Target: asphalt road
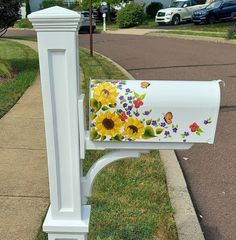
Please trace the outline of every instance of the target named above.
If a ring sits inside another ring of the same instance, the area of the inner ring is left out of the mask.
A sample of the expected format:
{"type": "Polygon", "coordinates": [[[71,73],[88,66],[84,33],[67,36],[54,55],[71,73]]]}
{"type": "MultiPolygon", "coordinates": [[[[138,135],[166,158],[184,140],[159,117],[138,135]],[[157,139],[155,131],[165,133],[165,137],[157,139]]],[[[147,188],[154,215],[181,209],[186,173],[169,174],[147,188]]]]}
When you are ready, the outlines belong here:
{"type": "MultiPolygon", "coordinates": [[[[206,240],[236,240],[236,234],[236,136],[236,45],[198,41],[140,36],[126,35],[94,34],[94,49],[115,61],[123,67],[137,79],[149,79],[204,80],[221,79],[225,81],[226,87],[222,89],[222,93],[221,108],[216,137],[214,145],[200,144],[187,151],[177,151],[177,155],[182,168],[205,235],[206,240]],[[184,161],[183,157],[189,159],[184,161]]],[[[89,42],[88,35],[80,35],[80,44],[84,47],[89,47],[89,42]]],[[[171,97],[166,92],[167,97],[171,97]]]]}
{"type": "MultiPolygon", "coordinates": [[[[198,41],[142,36],[126,35],[94,34],[94,49],[115,61],[132,74],[136,79],[197,80],[204,80],[221,79],[225,81],[226,87],[222,89],[222,93],[221,108],[215,141],[215,145],[196,145],[187,151],[177,151],[177,155],[181,165],[206,238],[206,240],[236,240],[236,135],[236,45],[198,41]]],[[[80,45],[89,48],[89,35],[85,34],[80,34],[80,45]]],[[[16,32],[10,31],[7,35],[24,35],[25,32],[16,32]]],[[[27,31],[25,35],[33,35],[34,32],[27,31]]],[[[166,96],[170,98],[167,91],[166,96]]]]}

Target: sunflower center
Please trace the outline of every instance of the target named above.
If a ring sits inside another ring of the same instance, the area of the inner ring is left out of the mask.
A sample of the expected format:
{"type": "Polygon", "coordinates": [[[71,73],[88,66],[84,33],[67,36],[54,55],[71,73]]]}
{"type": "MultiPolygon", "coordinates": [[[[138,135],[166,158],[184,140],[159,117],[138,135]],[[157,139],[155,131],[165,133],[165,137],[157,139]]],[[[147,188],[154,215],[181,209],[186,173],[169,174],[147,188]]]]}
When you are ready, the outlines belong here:
{"type": "Polygon", "coordinates": [[[135,133],[138,133],[138,128],[136,126],[132,125],[128,126],[128,128],[133,131],[133,135],[135,133]]]}
{"type": "Polygon", "coordinates": [[[104,97],[108,97],[110,93],[107,89],[103,89],[101,92],[104,97]]]}
{"type": "Polygon", "coordinates": [[[108,130],[110,130],[114,128],[114,124],[115,125],[113,120],[111,119],[105,118],[102,122],[103,126],[108,130]]]}

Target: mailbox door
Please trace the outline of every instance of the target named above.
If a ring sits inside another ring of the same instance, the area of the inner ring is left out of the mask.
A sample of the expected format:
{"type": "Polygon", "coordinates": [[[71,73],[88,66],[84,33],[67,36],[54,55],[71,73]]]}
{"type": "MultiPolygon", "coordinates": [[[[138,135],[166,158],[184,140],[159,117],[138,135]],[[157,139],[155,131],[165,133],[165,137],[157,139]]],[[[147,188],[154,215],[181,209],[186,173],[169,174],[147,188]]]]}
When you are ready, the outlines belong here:
{"type": "Polygon", "coordinates": [[[217,81],[161,81],[153,80],[149,81],[135,80],[91,80],[90,87],[90,138],[94,141],[129,141],[146,142],[170,142],[213,143],[214,139],[220,103],[220,89],[217,81]]]}

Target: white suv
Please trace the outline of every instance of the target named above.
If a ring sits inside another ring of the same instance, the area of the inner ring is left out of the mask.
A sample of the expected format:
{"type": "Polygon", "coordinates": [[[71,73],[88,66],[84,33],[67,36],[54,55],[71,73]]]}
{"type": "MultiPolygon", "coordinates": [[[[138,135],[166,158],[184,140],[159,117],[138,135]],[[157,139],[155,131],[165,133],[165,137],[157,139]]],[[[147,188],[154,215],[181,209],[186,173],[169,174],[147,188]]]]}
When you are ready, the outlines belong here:
{"type": "Polygon", "coordinates": [[[174,1],[171,5],[170,8],[162,9],[158,11],[155,18],[155,22],[160,23],[172,23],[173,25],[177,25],[181,22],[190,20],[191,22],[192,14],[193,12],[197,10],[205,8],[208,4],[198,4],[193,0],[176,0],[178,1],[174,1]]]}

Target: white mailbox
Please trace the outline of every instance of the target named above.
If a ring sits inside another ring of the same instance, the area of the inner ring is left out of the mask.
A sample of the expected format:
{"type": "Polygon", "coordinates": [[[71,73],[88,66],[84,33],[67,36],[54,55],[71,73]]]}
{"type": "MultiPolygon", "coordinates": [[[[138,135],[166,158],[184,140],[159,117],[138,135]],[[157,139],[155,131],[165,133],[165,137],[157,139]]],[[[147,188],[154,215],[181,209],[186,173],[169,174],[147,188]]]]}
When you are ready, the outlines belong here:
{"type": "Polygon", "coordinates": [[[132,142],[143,142],[156,143],[160,142],[167,143],[181,143],[185,142],[192,143],[213,143],[215,134],[220,104],[220,92],[219,81],[160,81],[152,80],[148,81],[134,80],[91,80],[90,85],[90,139],[93,141],[101,141],[105,142],[109,141],[132,142]]]}

